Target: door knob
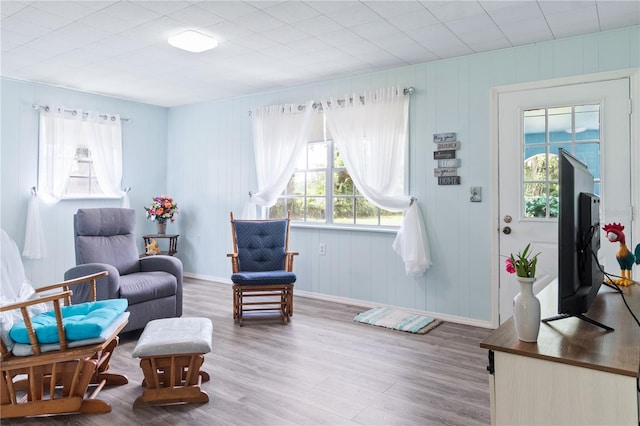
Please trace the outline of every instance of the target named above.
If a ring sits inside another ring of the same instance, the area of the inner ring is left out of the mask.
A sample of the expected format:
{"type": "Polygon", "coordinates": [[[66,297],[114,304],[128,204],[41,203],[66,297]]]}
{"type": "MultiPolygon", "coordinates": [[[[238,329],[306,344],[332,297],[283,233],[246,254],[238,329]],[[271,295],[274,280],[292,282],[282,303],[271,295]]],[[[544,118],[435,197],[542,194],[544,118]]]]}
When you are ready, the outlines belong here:
{"type": "Polygon", "coordinates": [[[505,235],[509,235],[511,232],[511,228],[509,226],[505,226],[502,231],[505,235]]]}

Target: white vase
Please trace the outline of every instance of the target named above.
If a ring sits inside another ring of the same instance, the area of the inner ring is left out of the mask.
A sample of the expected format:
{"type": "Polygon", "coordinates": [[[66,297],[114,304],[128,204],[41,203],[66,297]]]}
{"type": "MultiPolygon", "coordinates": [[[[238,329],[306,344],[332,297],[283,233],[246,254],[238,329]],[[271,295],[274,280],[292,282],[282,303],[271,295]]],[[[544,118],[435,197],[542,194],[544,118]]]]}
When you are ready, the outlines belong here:
{"type": "Polygon", "coordinates": [[[518,339],[525,342],[536,342],[540,328],[541,314],[540,302],[533,293],[533,284],[536,278],[516,277],[520,286],[520,291],[513,300],[513,310],[515,326],[518,339]]]}

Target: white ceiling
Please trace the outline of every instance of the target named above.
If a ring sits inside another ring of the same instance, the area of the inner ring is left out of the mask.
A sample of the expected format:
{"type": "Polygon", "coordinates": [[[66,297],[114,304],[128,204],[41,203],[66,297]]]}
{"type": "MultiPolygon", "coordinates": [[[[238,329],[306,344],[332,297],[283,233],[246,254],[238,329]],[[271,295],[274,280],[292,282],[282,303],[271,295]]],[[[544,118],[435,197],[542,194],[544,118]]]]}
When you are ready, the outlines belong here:
{"type": "Polygon", "coordinates": [[[515,1],[131,1],[1,1],[1,75],[5,77],[60,86],[168,107],[289,87],[379,70],[625,27],[640,24],[640,0],[542,1],[525,0],[515,1]],[[218,48],[201,53],[189,53],[170,46],[166,40],[168,36],[189,28],[213,35],[221,42],[218,48]]]}

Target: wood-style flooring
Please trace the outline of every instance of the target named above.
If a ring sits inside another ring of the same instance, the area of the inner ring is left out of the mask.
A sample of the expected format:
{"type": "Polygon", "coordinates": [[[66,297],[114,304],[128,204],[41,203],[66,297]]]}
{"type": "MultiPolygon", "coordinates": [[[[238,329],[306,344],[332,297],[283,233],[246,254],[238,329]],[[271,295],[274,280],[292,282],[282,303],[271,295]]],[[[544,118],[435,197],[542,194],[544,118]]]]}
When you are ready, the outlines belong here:
{"type": "Polygon", "coordinates": [[[121,344],[115,351],[110,370],[128,375],[129,385],[104,389],[98,396],[113,405],[111,414],[73,415],[42,418],[3,420],[2,425],[20,424],[111,425],[442,425],[490,425],[490,408],[486,350],[480,349],[479,344],[491,330],[446,322],[423,336],[353,322],[353,317],[365,308],[294,296],[294,314],[288,326],[278,322],[246,322],[242,328],[232,320],[232,294],[230,285],[187,279],[184,286],[184,315],[209,317],[214,323],[214,349],[205,358],[204,369],[212,379],[201,386],[209,394],[210,402],[206,404],[176,405],[133,409],[132,404],[141,393],[142,374],[138,360],[131,357],[139,333],[133,332],[121,336],[121,344]]]}

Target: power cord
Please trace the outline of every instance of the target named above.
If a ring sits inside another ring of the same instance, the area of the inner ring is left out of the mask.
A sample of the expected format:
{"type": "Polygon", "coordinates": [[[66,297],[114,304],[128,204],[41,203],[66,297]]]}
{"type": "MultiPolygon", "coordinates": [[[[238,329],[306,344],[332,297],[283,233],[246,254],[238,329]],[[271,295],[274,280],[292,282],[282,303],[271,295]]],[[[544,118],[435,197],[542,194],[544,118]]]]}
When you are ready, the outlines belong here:
{"type": "MultiPolygon", "coordinates": [[[[622,276],[607,273],[602,266],[597,258],[597,256],[593,250],[591,250],[594,259],[598,267],[604,276],[608,278],[609,282],[604,282],[607,286],[617,291],[620,295],[627,309],[639,327],[640,326],[640,322],[630,307],[621,288],[615,282],[612,278],[624,278],[622,276]]],[[[636,378],[637,391],[640,393],[640,376],[636,378]]],[[[634,285],[640,285],[640,282],[633,280],[631,280],[634,285]]]]}
{"type": "MultiPolygon", "coordinates": [[[[605,284],[619,293],[627,309],[635,321],[640,328],[640,321],[633,311],[629,305],[621,288],[615,282],[612,278],[624,278],[620,276],[606,272],[600,263],[595,252],[591,250],[592,255],[599,269],[608,280],[605,284]]],[[[639,281],[631,280],[635,285],[640,285],[639,281]]]]}

